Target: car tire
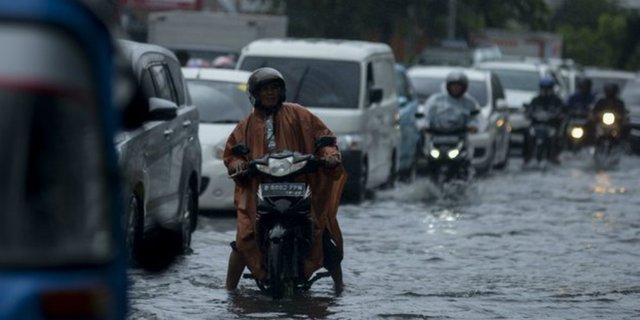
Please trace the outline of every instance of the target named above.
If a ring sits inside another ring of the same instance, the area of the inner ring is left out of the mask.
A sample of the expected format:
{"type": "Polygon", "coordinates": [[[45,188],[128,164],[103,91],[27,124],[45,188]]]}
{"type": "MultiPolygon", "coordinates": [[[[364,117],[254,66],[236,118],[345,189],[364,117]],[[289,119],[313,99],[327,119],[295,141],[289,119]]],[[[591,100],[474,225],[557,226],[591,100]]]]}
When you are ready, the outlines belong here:
{"type": "Polygon", "coordinates": [[[197,214],[197,210],[195,210],[194,193],[192,186],[189,183],[183,195],[183,204],[182,209],[180,215],[180,231],[181,249],[183,254],[189,253],[191,250],[191,242],[192,234],[194,227],[194,215],[197,214]]]}
{"type": "Polygon", "coordinates": [[[505,169],[508,165],[509,160],[510,148],[510,144],[507,143],[506,148],[506,149],[503,161],[500,162],[495,165],[494,168],[501,170],[505,169]]]}
{"type": "Polygon", "coordinates": [[[342,197],[344,201],[349,203],[358,204],[364,200],[367,193],[366,187],[368,179],[368,164],[366,158],[364,158],[362,164],[360,167],[360,172],[353,175],[353,177],[357,182],[344,191],[342,197]]]}
{"type": "Polygon", "coordinates": [[[129,200],[129,204],[126,228],[126,238],[128,258],[130,266],[136,266],[139,259],[141,246],[143,239],[143,213],[141,203],[136,195],[132,194],[129,200]]]}

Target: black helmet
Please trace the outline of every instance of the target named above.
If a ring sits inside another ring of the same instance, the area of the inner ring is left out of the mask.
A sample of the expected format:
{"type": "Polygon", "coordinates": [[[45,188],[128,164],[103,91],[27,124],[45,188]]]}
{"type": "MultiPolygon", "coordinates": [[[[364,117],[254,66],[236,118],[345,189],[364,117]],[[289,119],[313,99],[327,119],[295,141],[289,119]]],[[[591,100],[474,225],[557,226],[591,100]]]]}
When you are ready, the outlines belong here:
{"type": "Polygon", "coordinates": [[[614,97],[618,95],[619,89],[618,85],[614,83],[607,83],[603,86],[603,90],[605,94],[605,96],[610,97],[614,97]]]}
{"type": "Polygon", "coordinates": [[[464,95],[467,90],[468,84],[468,79],[466,75],[462,72],[460,71],[451,71],[446,78],[446,88],[448,93],[456,98],[461,96],[464,95]],[[449,87],[452,84],[458,84],[462,86],[462,90],[460,94],[455,96],[450,92],[449,87]]]}
{"type": "Polygon", "coordinates": [[[585,78],[580,78],[578,81],[578,87],[582,92],[589,93],[591,92],[592,84],[592,80],[588,78],[584,77],[585,78]]]}
{"type": "Polygon", "coordinates": [[[253,106],[256,107],[260,105],[258,93],[261,87],[268,83],[275,82],[279,84],[281,88],[280,99],[280,103],[284,102],[286,97],[286,90],[284,78],[280,72],[272,68],[265,67],[254,70],[249,78],[247,86],[248,86],[248,91],[250,95],[250,100],[253,106]]]}

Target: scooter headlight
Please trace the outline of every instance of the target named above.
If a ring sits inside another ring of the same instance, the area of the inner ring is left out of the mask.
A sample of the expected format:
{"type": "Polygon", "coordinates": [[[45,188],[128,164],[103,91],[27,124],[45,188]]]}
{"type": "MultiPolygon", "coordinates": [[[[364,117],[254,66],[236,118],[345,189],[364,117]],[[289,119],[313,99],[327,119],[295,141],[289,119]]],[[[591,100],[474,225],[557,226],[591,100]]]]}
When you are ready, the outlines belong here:
{"type": "Polygon", "coordinates": [[[577,139],[581,139],[584,135],[584,129],[580,127],[573,127],[570,133],[572,138],[577,139]]]}
{"type": "Polygon", "coordinates": [[[430,152],[430,156],[435,159],[438,159],[440,156],[440,151],[436,149],[432,149],[430,152]]]}
{"type": "Polygon", "coordinates": [[[606,125],[611,125],[615,123],[615,116],[613,113],[609,112],[605,112],[602,117],[602,122],[606,125]]]}
{"type": "Polygon", "coordinates": [[[447,155],[449,158],[450,159],[455,159],[460,153],[459,149],[453,149],[448,151],[447,155]]]}

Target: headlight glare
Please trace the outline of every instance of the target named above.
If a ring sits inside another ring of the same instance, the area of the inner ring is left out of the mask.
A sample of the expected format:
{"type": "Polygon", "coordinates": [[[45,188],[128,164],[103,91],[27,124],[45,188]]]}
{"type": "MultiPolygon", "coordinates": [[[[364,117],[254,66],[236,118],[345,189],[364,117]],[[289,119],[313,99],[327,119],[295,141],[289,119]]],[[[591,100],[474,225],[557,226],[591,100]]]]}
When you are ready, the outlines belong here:
{"type": "Polygon", "coordinates": [[[580,127],[573,127],[570,133],[572,138],[577,139],[581,139],[584,135],[584,129],[580,127]]]}
{"type": "Polygon", "coordinates": [[[451,149],[453,150],[449,150],[447,154],[450,159],[455,159],[460,153],[461,152],[457,149],[451,149]]]}
{"type": "Polygon", "coordinates": [[[613,113],[609,112],[605,112],[602,117],[602,122],[606,125],[611,125],[615,123],[615,116],[613,113]]]}
{"type": "Polygon", "coordinates": [[[432,149],[430,152],[430,156],[435,159],[438,159],[440,156],[440,151],[436,149],[432,149]]]}

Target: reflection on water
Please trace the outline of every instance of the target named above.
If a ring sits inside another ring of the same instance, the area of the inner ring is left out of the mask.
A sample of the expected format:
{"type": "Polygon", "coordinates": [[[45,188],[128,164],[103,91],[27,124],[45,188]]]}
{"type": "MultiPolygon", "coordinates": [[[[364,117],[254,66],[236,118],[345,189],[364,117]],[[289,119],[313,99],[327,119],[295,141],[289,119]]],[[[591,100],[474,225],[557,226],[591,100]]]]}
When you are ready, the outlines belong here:
{"type": "Polygon", "coordinates": [[[291,298],[274,301],[268,296],[258,291],[248,290],[241,290],[229,294],[229,311],[234,314],[242,318],[249,317],[264,319],[298,318],[311,319],[324,319],[328,317],[333,313],[329,311],[330,307],[335,305],[337,297],[328,296],[319,296],[305,292],[291,298]]]}

